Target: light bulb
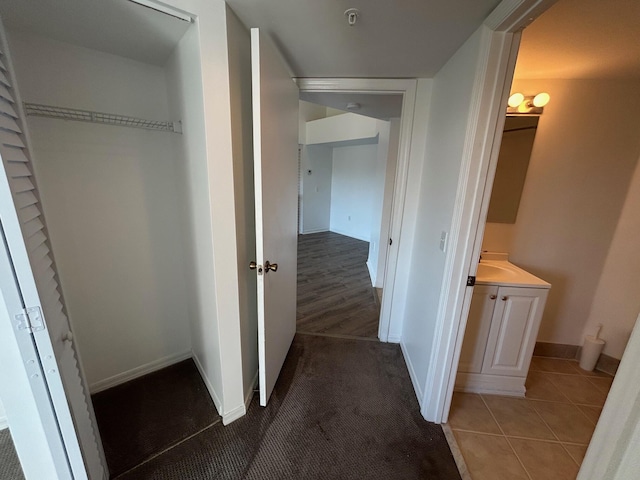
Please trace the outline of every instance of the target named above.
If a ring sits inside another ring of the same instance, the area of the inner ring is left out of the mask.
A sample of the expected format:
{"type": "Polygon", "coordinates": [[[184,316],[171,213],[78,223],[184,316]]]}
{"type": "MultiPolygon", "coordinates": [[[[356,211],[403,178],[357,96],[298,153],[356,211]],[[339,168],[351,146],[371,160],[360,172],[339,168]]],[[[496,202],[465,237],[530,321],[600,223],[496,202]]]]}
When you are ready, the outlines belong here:
{"type": "Polygon", "coordinates": [[[509,97],[508,102],[508,106],[514,108],[519,106],[524,100],[524,95],[521,93],[514,93],[509,97]]]}
{"type": "Polygon", "coordinates": [[[536,95],[533,100],[533,105],[536,107],[544,107],[548,103],[550,99],[550,95],[545,92],[543,92],[536,95]]]}

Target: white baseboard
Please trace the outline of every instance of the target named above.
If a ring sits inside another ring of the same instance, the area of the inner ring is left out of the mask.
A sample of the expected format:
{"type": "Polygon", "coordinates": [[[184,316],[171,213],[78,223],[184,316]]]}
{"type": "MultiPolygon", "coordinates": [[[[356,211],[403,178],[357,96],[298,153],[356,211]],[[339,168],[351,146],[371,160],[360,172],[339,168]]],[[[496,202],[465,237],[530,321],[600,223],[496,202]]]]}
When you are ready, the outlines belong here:
{"type": "Polygon", "coordinates": [[[162,358],[134,368],[116,375],[107,378],[93,383],[89,387],[90,393],[93,394],[118,385],[161,369],[169,366],[192,357],[192,351],[187,351],[162,358]]]}
{"type": "Polygon", "coordinates": [[[330,228],[329,231],[345,236],[367,242],[370,242],[370,238],[363,238],[359,236],[355,235],[351,232],[342,231],[342,230],[334,228],[330,228]]]}
{"type": "Polygon", "coordinates": [[[375,287],[376,279],[376,275],[372,268],[371,264],[370,264],[369,260],[367,260],[366,265],[368,269],[369,274],[371,281],[372,287],[376,288],[375,287]]]}
{"type": "Polygon", "coordinates": [[[400,344],[404,359],[408,369],[409,373],[420,407],[422,407],[423,398],[424,398],[423,394],[422,387],[419,383],[413,366],[410,357],[407,353],[406,348],[404,342],[401,341],[400,344]]]}
{"type": "Polygon", "coordinates": [[[207,388],[212,398],[219,415],[222,417],[222,422],[225,426],[240,418],[246,414],[246,408],[244,403],[231,409],[230,411],[224,412],[223,404],[213,386],[206,375],[201,363],[196,354],[193,354],[193,359],[207,388]]]}
{"type": "Polygon", "coordinates": [[[312,228],[310,229],[305,229],[300,233],[303,234],[303,235],[317,233],[326,232],[330,230],[327,228],[312,228]]]}
{"type": "Polygon", "coordinates": [[[200,361],[195,353],[193,353],[193,359],[196,366],[204,382],[206,387],[214,402],[214,404],[220,416],[223,417],[222,412],[222,404],[213,386],[205,373],[205,372],[200,361]]]}
{"type": "Polygon", "coordinates": [[[524,397],[526,390],[524,377],[516,377],[468,373],[458,373],[456,378],[454,390],[458,391],[470,393],[503,395],[507,396],[524,397]]]}
{"type": "Polygon", "coordinates": [[[3,430],[8,428],[8,422],[6,417],[0,417],[0,430],[3,430]]]}
{"type": "Polygon", "coordinates": [[[389,343],[393,343],[400,344],[402,339],[401,336],[402,335],[398,335],[394,334],[395,335],[389,335],[387,339],[388,344],[389,343]]]}
{"type": "Polygon", "coordinates": [[[248,409],[254,395],[254,391],[256,386],[258,382],[259,370],[257,370],[253,378],[248,391],[245,396],[245,408],[248,412],[248,409]]]}
{"type": "Polygon", "coordinates": [[[242,417],[246,414],[246,408],[244,404],[242,404],[225,413],[222,417],[222,422],[224,426],[228,425],[234,421],[242,417]]]}

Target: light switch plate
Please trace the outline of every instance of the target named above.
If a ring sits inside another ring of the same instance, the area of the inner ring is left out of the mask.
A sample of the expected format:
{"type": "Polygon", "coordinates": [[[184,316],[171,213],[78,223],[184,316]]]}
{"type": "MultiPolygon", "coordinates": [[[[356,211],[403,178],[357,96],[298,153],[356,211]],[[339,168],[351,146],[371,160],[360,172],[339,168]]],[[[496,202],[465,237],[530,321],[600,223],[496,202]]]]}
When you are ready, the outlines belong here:
{"type": "Polygon", "coordinates": [[[441,234],[439,247],[442,252],[446,252],[448,236],[448,234],[446,231],[442,231],[441,234]]]}

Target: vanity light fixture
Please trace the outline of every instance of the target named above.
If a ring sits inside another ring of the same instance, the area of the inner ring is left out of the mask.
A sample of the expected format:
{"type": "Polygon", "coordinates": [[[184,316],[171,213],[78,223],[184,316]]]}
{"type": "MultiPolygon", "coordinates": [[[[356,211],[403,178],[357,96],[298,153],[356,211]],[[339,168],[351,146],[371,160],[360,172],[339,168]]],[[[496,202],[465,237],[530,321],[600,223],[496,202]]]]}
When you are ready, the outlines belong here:
{"type": "Polygon", "coordinates": [[[523,102],[525,97],[522,93],[514,93],[509,97],[508,102],[508,106],[514,108],[518,106],[523,102]]]}
{"type": "Polygon", "coordinates": [[[548,103],[550,99],[550,95],[545,92],[543,92],[538,94],[533,98],[533,102],[532,102],[535,107],[544,107],[548,103]]]}
{"type": "Polygon", "coordinates": [[[538,115],[542,114],[544,105],[547,105],[550,99],[550,95],[545,92],[538,93],[537,95],[523,95],[522,93],[516,92],[509,97],[507,110],[507,114],[512,115],[538,115]]]}

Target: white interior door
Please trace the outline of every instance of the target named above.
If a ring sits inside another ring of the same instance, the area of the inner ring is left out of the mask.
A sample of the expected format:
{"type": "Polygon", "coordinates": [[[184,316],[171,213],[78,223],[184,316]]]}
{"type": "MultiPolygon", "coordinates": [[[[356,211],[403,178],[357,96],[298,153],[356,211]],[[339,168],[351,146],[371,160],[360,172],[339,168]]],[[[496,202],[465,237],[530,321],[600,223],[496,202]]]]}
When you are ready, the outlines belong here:
{"type": "Polygon", "coordinates": [[[24,115],[12,70],[12,66],[3,29],[0,25],[0,147],[2,170],[0,177],[0,215],[11,260],[23,303],[21,311],[10,311],[16,331],[32,337],[43,369],[49,396],[54,407],[59,431],[64,441],[67,459],[75,478],[106,479],[105,461],[86,382],[80,364],[58,281],[58,277],[49,241],[26,141],[24,115]]]}
{"type": "Polygon", "coordinates": [[[299,92],[279,52],[266,36],[257,29],[251,29],[253,118],[256,219],[256,257],[258,280],[258,335],[260,404],[266,407],[296,331],[297,222],[297,176],[298,112],[299,92]]]}

